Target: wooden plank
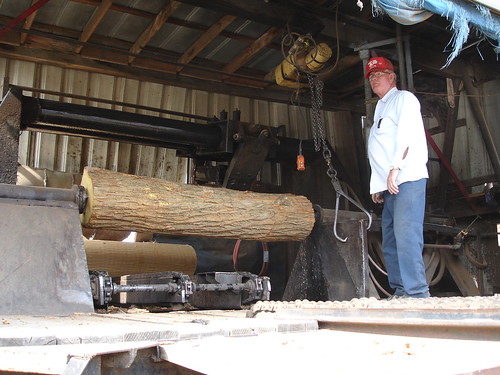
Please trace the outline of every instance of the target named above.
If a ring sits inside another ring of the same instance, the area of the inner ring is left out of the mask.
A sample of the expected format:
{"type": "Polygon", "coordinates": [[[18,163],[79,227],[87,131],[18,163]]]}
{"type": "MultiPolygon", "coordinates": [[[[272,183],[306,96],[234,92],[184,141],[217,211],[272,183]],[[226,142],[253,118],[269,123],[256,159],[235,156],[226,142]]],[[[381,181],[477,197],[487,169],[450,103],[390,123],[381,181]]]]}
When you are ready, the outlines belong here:
{"type": "MultiPolygon", "coordinates": [[[[94,12],[90,19],[85,26],[79,39],[80,42],[87,42],[109,9],[112,4],[112,0],[102,0],[102,1],[94,12]]],[[[75,50],[76,53],[80,53],[84,45],[78,45],[75,50]]]]}
{"type": "MultiPolygon", "coordinates": [[[[214,39],[230,24],[237,18],[230,15],[225,15],[211,26],[195,43],[189,47],[177,61],[178,63],[183,64],[187,64],[194,58],[214,39]]],[[[184,68],[180,65],[175,71],[179,72],[184,68]]]]}
{"type": "Polygon", "coordinates": [[[472,276],[464,267],[457,256],[451,254],[450,250],[440,250],[442,258],[446,263],[446,266],[456,284],[463,295],[464,296],[479,296],[480,292],[478,288],[474,282],[472,276]]]}
{"type": "MultiPolygon", "coordinates": [[[[38,12],[38,10],[28,16],[25,20],[23,27],[24,30],[30,30],[34,22],[36,15],[38,12]]],[[[24,44],[28,35],[27,33],[21,33],[20,42],[21,45],[24,44]]],[[[39,0],[32,0],[31,5],[32,6],[39,0]]]]}
{"type": "Polygon", "coordinates": [[[233,73],[236,71],[260,51],[272,42],[282,31],[282,29],[277,27],[271,27],[267,32],[262,35],[253,43],[231,61],[224,66],[223,71],[227,73],[233,73]]]}
{"type": "MultiPolygon", "coordinates": [[[[166,5],[162,8],[155,18],[151,23],[136,41],[129,51],[130,53],[138,54],[161,28],[164,24],[169,16],[174,13],[176,9],[180,6],[180,3],[176,1],[168,1],[166,5]]],[[[136,57],[129,56],[128,60],[130,64],[136,57]]]]}
{"type": "MultiPolygon", "coordinates": [[[[454,107],[448,107],[443,144],[443,155],[446,160],[451,163],[455,138],[456,127],[459,105],[460,96],[456,96],[454,107]]],[[[444,211],[446,204],[446,191],[450,175],[444,164],[440,162],[439,179],[437,197],[437,202],[436,206],[439,211],[444,211]]],[[[455,94],[455,90],[453,88],[452,80],[448,78],[447,82],[449,86],[451,83],[451,94],[455,94]]],[[[455,85],[456,88],[459,85],[455,85]]]]}

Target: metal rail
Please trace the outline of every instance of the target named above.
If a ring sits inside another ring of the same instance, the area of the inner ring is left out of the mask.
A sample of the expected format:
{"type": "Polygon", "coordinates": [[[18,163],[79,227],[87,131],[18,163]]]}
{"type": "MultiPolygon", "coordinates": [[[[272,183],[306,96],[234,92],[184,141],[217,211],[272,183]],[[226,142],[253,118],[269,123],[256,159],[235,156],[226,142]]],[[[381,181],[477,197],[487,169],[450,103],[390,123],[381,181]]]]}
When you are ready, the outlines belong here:
{"type": "Polygon", "coordinates": [[[84,187],[75,185],[72,189],[55,188],[4,184],[0,184],[0,199],[6,199],[20,201],[54,202],[68,202],[77,204],[80,214],[84,212],[87,197],[84,187]]]}
{"type": "Polygon", "coordinates": [[[354,299],[350,301],[334,301],[320,302],[304,301],[286,302],[262,301],[255,303],[248,316],[255,316],[261,313],[272,313],[275,319],[317,319],[320,328],[345,331],[419,337],[496,341],[500,340],[500,298],[494,297],[433,297],[424,299],[412,298],[389,300],[378,300],[374,298],[368,298],[354,299]]]}

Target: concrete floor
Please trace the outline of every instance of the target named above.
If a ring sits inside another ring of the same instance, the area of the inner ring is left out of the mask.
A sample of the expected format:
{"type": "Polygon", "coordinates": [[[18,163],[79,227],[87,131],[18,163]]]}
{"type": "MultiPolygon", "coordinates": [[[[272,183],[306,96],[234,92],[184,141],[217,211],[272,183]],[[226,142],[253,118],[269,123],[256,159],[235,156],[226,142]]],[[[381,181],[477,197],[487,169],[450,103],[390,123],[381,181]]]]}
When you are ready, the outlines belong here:
{"type": "MultiPolygon", "coordinates": [[[[419,337],[343,330],[324,328],[324,318],[316,318],[312,313],[305,317],[267,313],[248,318],[247,311],[188,311],[153,313],[138,309],[117,310],[112,314],[77,314],[59,317],[2,316],[0,327],[0,371],[54,374],[193,374],[197,373],[210,374],[301,374],[309,372],[343,374],[468,374],[472,373],[493,374],[500,373],[500,337],[487,340],[419,337]]],[[[500,325],[500,321],[492,322],[496,333],[500,325]]],[[[370,312],[366,311],[366,320],[370,312]]]]}

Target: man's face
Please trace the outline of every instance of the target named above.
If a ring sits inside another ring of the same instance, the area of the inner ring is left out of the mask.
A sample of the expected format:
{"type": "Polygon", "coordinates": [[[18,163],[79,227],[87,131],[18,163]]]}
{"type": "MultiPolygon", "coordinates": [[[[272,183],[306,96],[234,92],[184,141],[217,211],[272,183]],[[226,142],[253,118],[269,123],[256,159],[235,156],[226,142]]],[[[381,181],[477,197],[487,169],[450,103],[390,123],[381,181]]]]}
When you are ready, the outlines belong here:
{"type": "Polygon", "coordinates": [[[372,89],[375,94],[381,98],[394,86],[394,76],[393,72],[389,71],[380,71],[378,72],[374,72],[370,74],[368,78],[372,89]]]}

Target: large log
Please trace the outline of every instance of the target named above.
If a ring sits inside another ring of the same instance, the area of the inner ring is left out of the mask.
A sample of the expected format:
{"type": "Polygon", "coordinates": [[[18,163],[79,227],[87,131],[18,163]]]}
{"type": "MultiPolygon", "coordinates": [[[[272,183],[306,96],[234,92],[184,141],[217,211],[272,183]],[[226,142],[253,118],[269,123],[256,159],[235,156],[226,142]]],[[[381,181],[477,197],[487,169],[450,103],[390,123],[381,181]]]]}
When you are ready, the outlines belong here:
{"type": "Polygon", "coordinates": [[[172,271],[181,272],[190,275],[195,273],[197,262],[197,258],[194,248],[188,245],[182,244],[163,244],[151,242],[124,242],[116,241],[84,240],[84,245],[89,270],[94,270],[107,271],[111,277],[115,277],[132,274],[153,273],[167,271],[172,271]]]}
{"type": "Polygon", "coordinates": [[[302,241],[310,234],[315,221],[313,207],[307,198],[288,194],[269,194],[237,191],[229,189],[180,184],[158,179],[124,174],[101,169],[86,167],[81,183],[86,189],[88,197],[85,213],[81,215],[82,224],[86,227],[144,232],[162,233],[172,235],[267,241],[302,241]]]}

